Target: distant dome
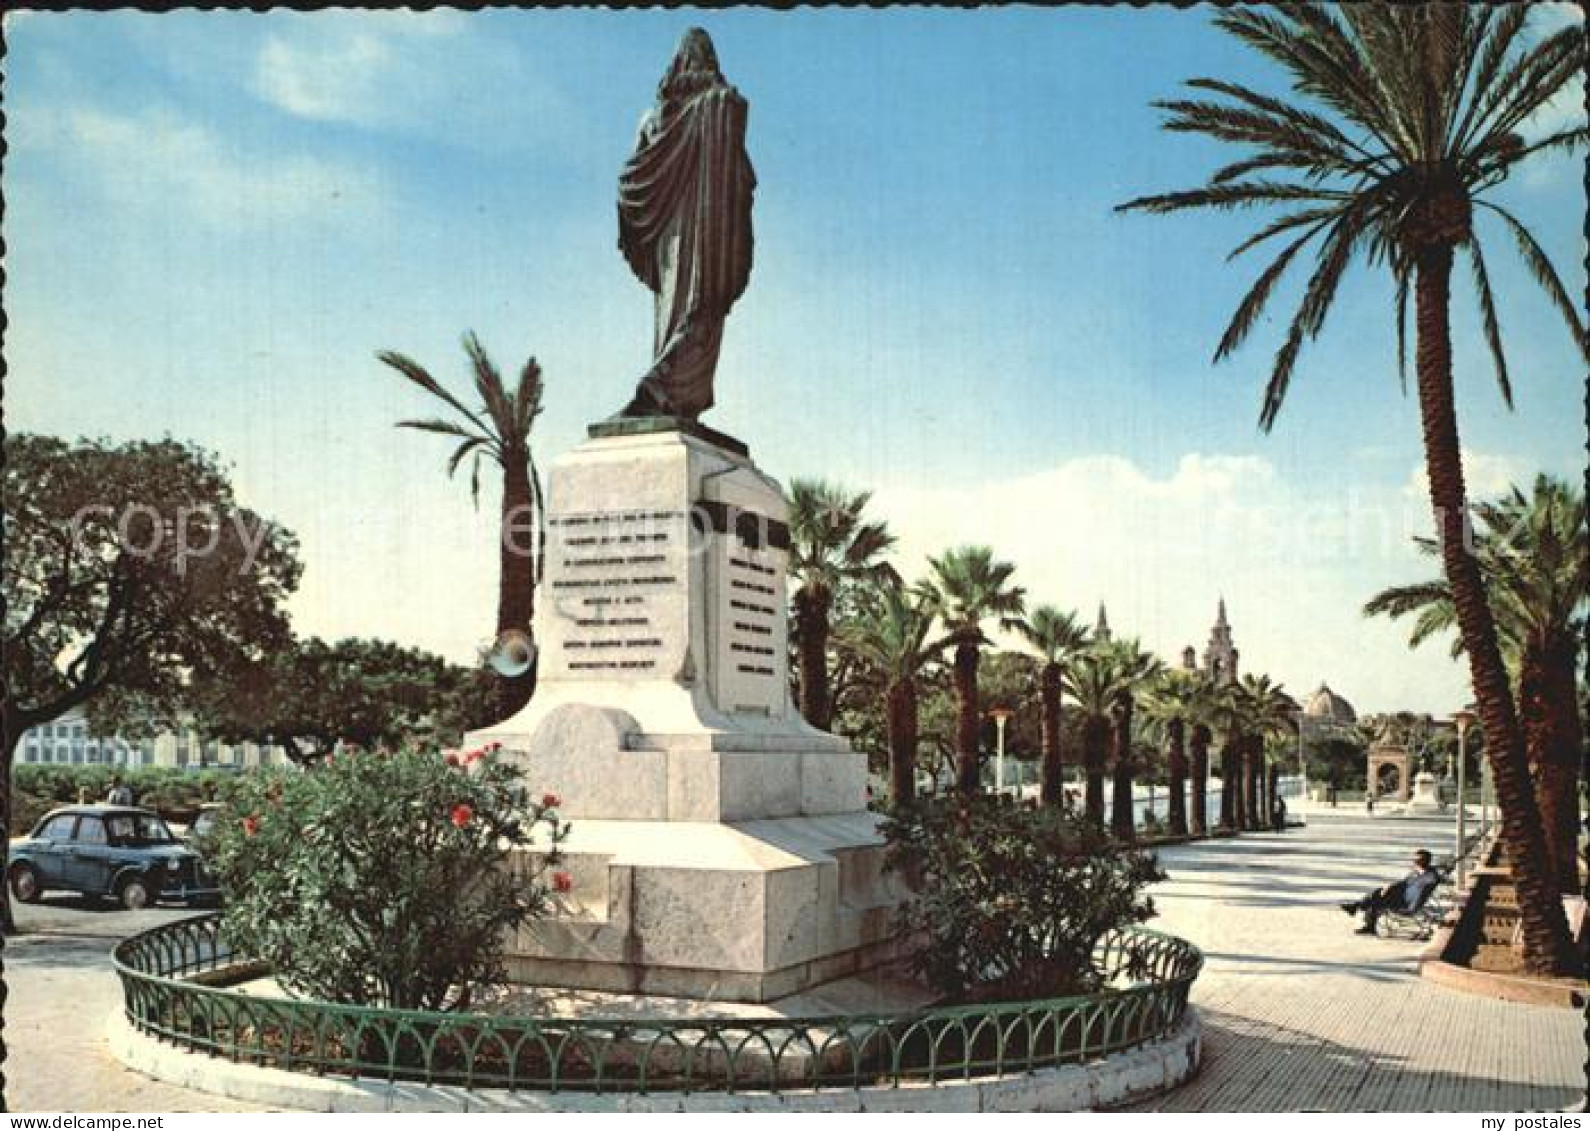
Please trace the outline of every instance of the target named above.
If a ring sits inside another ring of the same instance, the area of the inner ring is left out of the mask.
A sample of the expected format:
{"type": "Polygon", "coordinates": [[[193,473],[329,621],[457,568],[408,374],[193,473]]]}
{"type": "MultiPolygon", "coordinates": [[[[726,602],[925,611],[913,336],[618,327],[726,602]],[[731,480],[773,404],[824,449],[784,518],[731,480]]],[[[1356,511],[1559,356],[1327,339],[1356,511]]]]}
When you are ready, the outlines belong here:
{"type": "Polygon", "coordinates": [[[1323,682],[1317,691],[1310,696],[1303,711],[1308,718],[1344,725],[1355,723],[1357,719],[1356,711],[1349,702],[1329,689],[1323,682]]]}

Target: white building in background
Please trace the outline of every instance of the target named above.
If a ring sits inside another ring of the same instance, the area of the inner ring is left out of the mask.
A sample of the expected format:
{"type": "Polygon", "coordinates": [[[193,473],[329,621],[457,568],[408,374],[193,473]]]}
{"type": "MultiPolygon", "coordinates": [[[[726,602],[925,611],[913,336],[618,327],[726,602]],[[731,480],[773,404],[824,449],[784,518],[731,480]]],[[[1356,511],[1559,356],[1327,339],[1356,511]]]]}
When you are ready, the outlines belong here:
{"type": "Polygon", "coordinates": [[[157,766],[197,770],[204,769],[241,770],[288,764],[285,752],[280,746],[263,746],[251,742],[231,744],[205,738],[193,729],[161,733],[149,739],[130,740],[117,736],[96,735],[90,730],[85,713],[76,708],[52,722],[31,729],[24,734],[17,754],[18,763],[54,765],[104,765],[134,767],[157,766]]]}

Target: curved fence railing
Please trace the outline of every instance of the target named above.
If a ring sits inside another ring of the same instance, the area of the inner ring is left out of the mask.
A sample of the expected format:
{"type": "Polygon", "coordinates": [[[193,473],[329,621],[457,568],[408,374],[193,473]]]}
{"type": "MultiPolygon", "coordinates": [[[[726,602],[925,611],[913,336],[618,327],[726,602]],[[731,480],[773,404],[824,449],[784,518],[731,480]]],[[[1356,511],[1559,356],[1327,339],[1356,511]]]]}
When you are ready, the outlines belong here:
{"type": "Polygon", "coordinates": [[[1171,1035],[1183,1021],[1191,985],[1202,967],[1202,953],[1183,940],[1137,927],[1110,934],[1096,948],[1095,961],[1107,980],[1104,990],[1086,996],[793,1019],[559,1018],[388,1010],[244,993],[216,984],[259,964],[228,949],[217,913],[176,922],[127,939],[113,953],[122,983],[127,1021],[137,1030],[185,1048],[251,1064],[304,1072],[482,1088],[597,1091],[772,1091],[930,1083],[1026,1073],[1035,1069],[1090,1060],[1171,1035]]]}

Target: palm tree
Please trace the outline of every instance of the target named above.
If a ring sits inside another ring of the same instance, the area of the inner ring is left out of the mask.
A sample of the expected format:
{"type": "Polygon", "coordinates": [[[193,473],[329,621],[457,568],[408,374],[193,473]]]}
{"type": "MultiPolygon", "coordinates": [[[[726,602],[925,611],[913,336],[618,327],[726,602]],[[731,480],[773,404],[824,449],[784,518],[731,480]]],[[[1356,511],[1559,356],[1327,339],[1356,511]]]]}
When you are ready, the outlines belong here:
{"type": "MultiPolygon", "coordinates": [[[[1544,822],[1548,857],[1558,890],[1571,895],[1577,888],[1577,790],[1584,731],[1576,695],[1579,643],[1584,637],[1586,604],[1590,601],[1590,539],[1584,495],[1564,481],[1540,474],[1529,497],[1516,487],[1500,501],[1476,504],[1475,549],[1496,623],[1503,657],[1515,680],[1528,757],[1535,770],[1535,798],[1544,822]]],[[[1383,614],[1395,618],[1417,613],[1410,639],[1410,648],[1456,625],[1456,610],[1447,581],[1440,579],[1383,590],[1364,606],[1365,615],[1383,614]]],[[[1439,554],[1434,539],[1418,538],[1415,544],[1428,556],[1439,554]]],[[[1462,638],[1455,639],[1454,656],[1462,653],[1462,638]]]]}
{"type": "Polygon", "coordinates": [[[984,622],[994,617],[1005,630],[1014,628],[1025,608],[1025,590],[1009,583],[1015,566],[995,559],[987,546],[961,546],[929,560],[928,591],[933,612],[942,622],[947,633],[938,646],[953,648],[953,674],[957,705],[956,751],[957,755],[957,789],[972,796],[979,790],[981,732],[981,719],[978,692],[978,667],[981,648],[990,642],[981,628],[984,622]]]}
{"type": "MultiPolygon", "coordinates": [[[[480,465],[483,457],[497,464],[503,474],[499,544],[498,636],[512,629],[532,633],[535,590],[544,566],[544,501],[531,443],[533,423],[542,410],[543,384],[541,369],[533,357],[527,360],[511,393],[472,330],[462,337],[480,406],[472,411],[415,361],[398,352],[380,351],[378,359],[446,405],[455,414],[453,419],[402,420],[397,426],[446,436],[458,441],[446,465],[451,477],[466,458],[471,460],[471,495],[478,507],[480,490],[480,465]],[[530,544],[520,543],[521,522],[534,517],[536,535],[530,544]]],[[[534,688],[534,673],[503,681],[499,707],[509,715],[525,704],[534,688]]]]}
{"type": "Polygon", "coordinates": [[[1191,673],[1193,677],[1188,706],[1188,717],[1191,724],[1188,739],[1191,808],[1189,830],[1194,835],[1206,835],[1208,831],[1207,787],[1209,778],[1209,749],[1214,737],[1214,727],[1221,698],[1221,687],[1205,673],[1191,673]]]}
{"type": "Polygon", "coordinates": [[[1155,656],[1141,649],[1136,640],[1121,640],[1109,646],[1114,678],[1114,693],[1110,710],[1114,767],[1111,813],[1111,832],[1118,840],[1129,841],[1135,838],[1135,818],[1133,806],[1136,763],[1133,754],[1133,724],[1137,695],[1151,685],[1164,667],[1155,656]]]}
{"type": "MultiPolygon", "coordinates": [[[[1189,724],[1197,725],[1197,700],[1202,679],[1196,672],[1178,669],[1161,671],[1143,704],[1147,715],[1158,727],[1166,743],[1169,795],[1168,824],[1171,835],[1186,835],[1189,831],[1187,804],[1187,781],[1190,769],[1186,741],[1189,724]]],[[[1198,777],[1194,784],[1196,833],[1205,832],[1205,821],[1202,809],[1205,801],[1203,777],[1198,777]]],[[[1204,745],[1204,763],[1202,774],[1207,772],[1207,738],[1204,745]]]]}
{"type": "Polygon", "coordinates": [[[1245,827],[1245,814],[1240,779],[1241,756],[1246,710],[1243,694],[1238,684],[1210,683],[1205,704],[1204,720],[1209,729],[1220,736],[1219,766],[1221,789],[1218,823],[1219,827],[1232,831],[1245,827]]]}
{"type": "Polygon", "coordinates": [[[1105,812],[1103,785],[1107,750],[1111,726],[1111,714],[1117,690],[1115,666],[1112,657],[1096,643],[1073,660],[1063,672],[1064,688],[1076,702],[1081,716],[1081,744],[1083,768],[1085,775],[1084,813],[1088,821],[1103,827],[1105,812]]]}
{"type": "Polygon", "coordinates": [[[1273,804],[1272,790],[1266,788],[1265,750],[1269,739],[1288,732],[1293,727],[1297,704],[1266,675],[1249,674],[1242,677],[1240,685],[1244,718],[1244,792],[1247,828],[1257,831],[1266,827],[1273,804]]]}
{"type": "Polygon", "coordinates": [[[1415,306],[1416,372],[1430,500],[1499,798],[1529,966],[1537,972],[1564,972],[1576,965],[1565,916],[1551,880],[1546,847],[1531,789],[1524,741],[1478,563],[1464,545],[1468,511],[1453,394],[1449,304],[1453,258],[1461,250],[1471,267],[1485,336],[1505,401],[1512,397],[1495,305],[1475,222],[1482,213],[1498,222],[1567,324],[1578,348],[1590,359],[1590,344],[1571,298],[1534,236],[1509,210],[1486,196],[1527,158],[1580,145],[1590,134],[1581,125],[1527,141],[1518,133],[1585,68],[1586,42],[1583,26],[1570,26],[1531,43],[1522,36],[1532,5],[1327,5],[1300,2],[1279,8],[1235,7],[1218,12],[1214,23],[1289,71],[1298,100],[1287,101],[1218,79],[1195,79],[1188,85],[1215,97],[1162,103],[1170,130],[1200,133],[1252,149],[1195,190],[1139,198],[1119,207],[1160,213],[1192,208],[1288,207],[1237,247],[1237,253],[1286,234],[1288,242],[1244,298],[1214,353],[1217,360],[1235,350],[1255,325],[1280,280],[1305,246],[1318,241],[1316,264],[1276,357],[1259,419],[1265,429],[1274,425],[1303,345],[1320,333],[1348,266],[1358,258],[1388,268],[1396,287],[1397,326],[1403,330],[1410,291],[1415,306]]]}
{"type": "Polygon", "coordinates": [[[1088,644],[1088,634],[1073,612],[1063,612],[1052,606],[1035,607],[1017,626],[1017,631],[1044,662],[1040,678],[1042,767],[1041,774],[1041,802],[1046,805],[1059,806],[1063,804],[1063,770],[1061,750],[1062,706],[1062,676],[1066,664],[1088,644]]]}
{"type": "Polygon", "coordinates": [[[928,639],[934,620],[926,596],[909,592],[898,581],[886,581],[863,594],[857,603],[856,615],[839,629],[844,644],[878,675],[884,690],[889,758],[890,800],[893,805],[908,805],[914,800],[916,778],[919,680],[938,652],[928,639]]]}
{"type": "Polygon", "coordinates": [[[800,709],[804,718],[815,727],[826,731],[832,723],[833,710],[828,663],[828,647],[834,603],[845,586],[895,576],[892,567],[879,560],[896,542],[883,521],[864,521],[863,513],[872,496],[868,491],[853,492],[821,480],[795,479],[790,484],[790,543],[788,571],[800,584],[793,597],[795,634],[797,642],[800,709]]]}

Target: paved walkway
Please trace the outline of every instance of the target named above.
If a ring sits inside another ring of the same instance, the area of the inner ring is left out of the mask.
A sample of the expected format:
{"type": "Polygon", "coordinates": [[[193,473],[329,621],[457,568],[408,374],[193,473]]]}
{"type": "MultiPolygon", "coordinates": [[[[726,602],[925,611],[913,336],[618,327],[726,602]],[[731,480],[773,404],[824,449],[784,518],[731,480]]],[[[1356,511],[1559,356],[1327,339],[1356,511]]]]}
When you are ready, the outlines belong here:
{"type": "MultiPolygon", "coordinates": [[[[1400,874],[1414,847],[1444,851],[1451,830],[1442,822],[1314,813],[1308,829],[1168,849],[1161,856],[1170,878],[1154,895],[1162,915],[1153,925],[1187,937],[1203,948],[1209,961],[1193,992],[1205,1020],[1205,1059],[1202,1073],[1184,1088],[1143,1106],[1149,1110],[1379,1110],[1550,1111],[1565,1108],[1583,1095],[1585,1047],[1578,1013],[1483,1000],[1420,981],[1414,969],[1418,943],[1356,936],[1336,904],[1400,874]]],[[[14,1111],[233,1111],[247,1108],[209,1095],[161,1085],[123,1069],[108,1055],[103,1023],[120,1000],[108,953],[117,938],[180,914],[167,910],[129,914],[59,903],[19,909],[24,929],[37,932],[9,942],[5,954],[11,996],[6,1009],[8,1099],[14,1111]]]]}
{"type": "Polygon", "coordinates": [[[1205,1022],[1204,1068],[1190,1085],[1142,1106],[1145,1111],[1381,1110],[1496,1112],[1559,1111],[1583,1097],[1586,1052],[1582,1016],[1571,1010],[1524,1006],[1461,994],[1418,979],[1415,960],[1422,943],[1353,935],[1353,925],[1336,905],[1404,873],[1413,850],[1425,846],[1438,856],[1450,852],[1451,822],[1317,811],[1308,814],[1309,828],[1168,849],[1160,857],[1171,881],[1156,889],[1157,927],[1189,939],[1205,950],[1207,964],[1192,993],[1205,1022]]]}

